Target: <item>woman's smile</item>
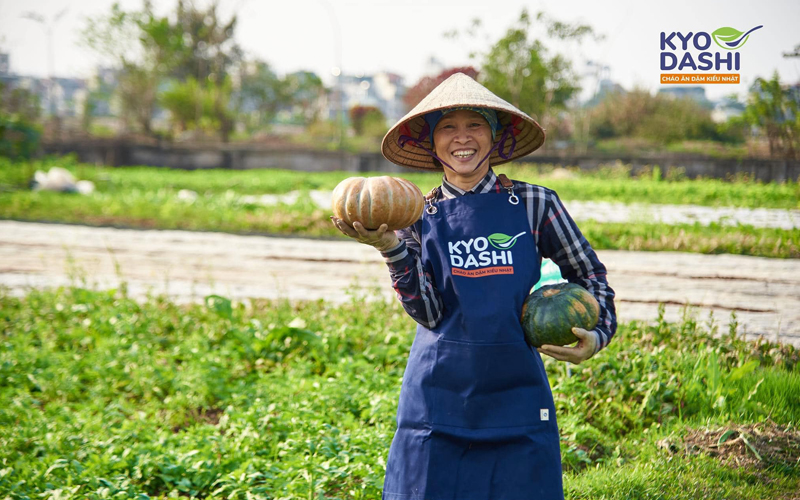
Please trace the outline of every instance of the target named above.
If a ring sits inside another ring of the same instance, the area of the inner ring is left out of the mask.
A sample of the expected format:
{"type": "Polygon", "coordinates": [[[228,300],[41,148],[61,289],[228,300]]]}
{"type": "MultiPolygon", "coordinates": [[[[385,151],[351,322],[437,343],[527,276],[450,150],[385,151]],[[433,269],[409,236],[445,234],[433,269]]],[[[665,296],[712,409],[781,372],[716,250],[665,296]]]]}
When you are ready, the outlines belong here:
{"type": "Polygon", "coordinates": [[[454,175],[458,177],[472,177],[477,175],[479,179],[485,174],[484,170],[488,170],[488,161],[480,163],[490,151],[492,146],[492,131],[487,121],[479,114],[473,111],[465,110],[457,110],[446,114],[436,125],[433,135],[434,147],[438,156],[453,169],[445,168],[445,175],[454,175]]]}

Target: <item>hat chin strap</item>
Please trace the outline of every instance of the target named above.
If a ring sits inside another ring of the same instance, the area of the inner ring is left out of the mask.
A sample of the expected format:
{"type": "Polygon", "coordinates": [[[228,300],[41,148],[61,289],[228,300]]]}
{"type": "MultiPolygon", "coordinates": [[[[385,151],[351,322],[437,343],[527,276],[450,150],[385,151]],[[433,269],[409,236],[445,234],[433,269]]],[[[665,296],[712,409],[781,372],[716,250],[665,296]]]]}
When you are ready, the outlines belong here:
{"type": "MultiPolygon", "coordinates": [[[[507,160],[512,156],[516,146],[516,138],[514,132],[514,125],[510,124],[505,127],[501,137],[490,150],[476,166],[473,170],[473,172],[479,169],[482,165],[496,149],[500,157],[507,160]],[[504,153],[505,143],[510,137],[512,142],[508,153],[504,153]]],[[[408,135],[400,135],[397,142],[401,149],[409,143],[421,149],[440,162],[441,164],[454,171],[456,170],[442,159],[433,151],[422,145],[422,139],[428,135],[428,128],[426,125],[421,132],[420,136],[416,138],[408,135]]]]}

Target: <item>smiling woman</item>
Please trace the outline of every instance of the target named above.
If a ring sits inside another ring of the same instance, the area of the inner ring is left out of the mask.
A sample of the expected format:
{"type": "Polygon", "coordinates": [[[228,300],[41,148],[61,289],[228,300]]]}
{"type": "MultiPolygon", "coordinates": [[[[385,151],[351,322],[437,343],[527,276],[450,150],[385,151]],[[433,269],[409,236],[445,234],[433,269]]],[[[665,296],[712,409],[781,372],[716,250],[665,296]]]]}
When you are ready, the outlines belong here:
{"type": "Polygon", "coordinates": [[[409,227],[392,233],[384,227],[371,232],[355,221],[352,227],[337,218],[333,222],[345,234],[380,250],[388,265],[395,290],[407,313],[419,323],[404,377],[397,414],[397,428],[388,457],[383,500],[473,500],[562,499],[561,462],[555,408],[540,353],[577,364],[588,359],[608,343],[616,329],[612,290],[605,279],[606,270],[553,191],[495,174],[491,167],[522,157],[542,145],[545,133],[536,121],[460,72],[438,86],[386,134],[381,148],[386,158],[400,165],[444,172],[443,183],[428,194],[422,217],[409,227]],[[542,257],[552,258],[566,279],[587,289],[600,304],[600,323],[593,331],[572,328],[578,342],[574,347],[542,346],[537,350],[527,345],[520,320],[523,302],[539,279],[542,257]]]}
{"type": "Polygon", "coordinates": [[[482,115],[472,110],[463,109],[453,111],[444,115],[435,126],[433,134],[433,140],[434,150],[442,163],[446,162],[448,169],[444,171],[447,180],[464,190],[469,189],[485,176],[489,168],[489,164],[485,161],[492,148],[493,130],[486,119],[482,115]]]}

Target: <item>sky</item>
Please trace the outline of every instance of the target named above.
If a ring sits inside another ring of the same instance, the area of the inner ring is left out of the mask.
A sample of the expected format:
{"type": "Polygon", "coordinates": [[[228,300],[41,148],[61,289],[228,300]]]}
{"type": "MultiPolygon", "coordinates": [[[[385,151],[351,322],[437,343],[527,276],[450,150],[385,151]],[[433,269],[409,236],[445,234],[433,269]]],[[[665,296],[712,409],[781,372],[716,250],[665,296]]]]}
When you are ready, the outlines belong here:
{"type": "MultiPolygon", "coordinates": [[[[267,61],[280,74],[304,69],[318,73],[328,85],[333,82],[332,68],[340,66],[346,74],[369,74],[384,70],[402,75],[410,87],[426,73],[431,56],[447,67],[469,65],[480,66],[480,59],[469,59],[469,52],[485,52],[518,18],[524,7],[532,14],[541,11],[560,21],[587,24],[605,38],[577,44],[551,45],[549,50],[567,55],[577,73],[584,75],[582,98],[590,97],[597,84],[587,60],[608,68],[606,75],[629,91],[635,87],[656,91],[664,86],[659,83],[660,33],[712,32],[723,26],[745,31],[762,24],[741,49],[741,84],[703,85],[712,100],[734,93],[743,96],[756,77],[771,77],[776,70],[784,83],[800,82],[800,58],[781,57],[800,43],[800,0],[728,0],[724,1],[676,0],[653,2],[638,0],[529,0],[219,0],[220,12],[225,20],[234,13],[238,16],[237,39],[247,55],[267,61]],[[479,37],[446,38],[444,32],[467,29],[477,17],[484,27],[479,37]]],[[[87,17],[108,13],[114,0],[0,0],[0,52],[10,53],[12,72],[25,75],[48,76],[46,27],[23,17],[26,12],[40,13],[49,21],[65,9],[63,16],[53,25],[54,69],[56,76],[89,77],[102,59],[79,43],[81,30],[87,17]]],[[[172,12],[178,0],[152,0],[158,14],[172,12]]],[[[118,0],[124,9],[140,8],[142,0],[118,0]]],[[[210,0],[195,0],[198,5],[207,6],[210,0]]]]}

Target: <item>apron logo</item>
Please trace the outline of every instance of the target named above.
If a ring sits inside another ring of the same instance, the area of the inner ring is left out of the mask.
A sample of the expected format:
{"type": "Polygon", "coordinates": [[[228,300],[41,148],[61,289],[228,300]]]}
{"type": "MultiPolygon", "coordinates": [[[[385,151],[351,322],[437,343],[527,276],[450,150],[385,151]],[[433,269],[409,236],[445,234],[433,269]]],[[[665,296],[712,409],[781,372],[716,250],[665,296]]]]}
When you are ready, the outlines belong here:
{"type": "Polygon", "coordinates": [[[485,237],[480,237],[448,243],[448,247],[452,269],[451,272],[454,276],[475,277],[503,274],[514,274],[512,248],[519,237],[525,234],[524,231],[512,237],[502,233],[495,233],[485,237]],[[490,245],[497,250],[488,250],[490,245]]]}
{"type": "Polygon", "coordinates": [[[543,421],[549,421],[549,409],[540,409],[540,420],[543,421]]]}
{"type": "Polygon", "coordinates": [[[491,235],[487,238],[490,244],[496,248],[501,249],[509,249],[513,246],[517,239],[526,232],[520,232],[520,233],[512,237],[502,233],[495,233],[491,235]]]}

